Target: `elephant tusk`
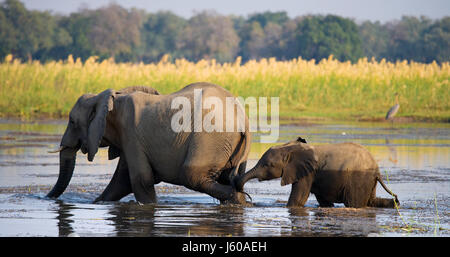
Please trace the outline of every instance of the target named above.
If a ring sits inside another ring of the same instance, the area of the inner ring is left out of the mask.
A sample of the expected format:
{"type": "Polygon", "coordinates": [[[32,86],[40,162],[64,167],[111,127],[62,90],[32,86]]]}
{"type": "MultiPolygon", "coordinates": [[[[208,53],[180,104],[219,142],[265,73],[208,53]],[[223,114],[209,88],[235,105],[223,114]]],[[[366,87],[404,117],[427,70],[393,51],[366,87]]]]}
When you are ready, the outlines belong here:
{"type": "Polygon", "coordinates": [[[64,148],[65,150],[66,146],[60,146],[60,148],[56,150],[50,151],[47,152],[49,153],[56,153],[61,152],[64,148]]]}

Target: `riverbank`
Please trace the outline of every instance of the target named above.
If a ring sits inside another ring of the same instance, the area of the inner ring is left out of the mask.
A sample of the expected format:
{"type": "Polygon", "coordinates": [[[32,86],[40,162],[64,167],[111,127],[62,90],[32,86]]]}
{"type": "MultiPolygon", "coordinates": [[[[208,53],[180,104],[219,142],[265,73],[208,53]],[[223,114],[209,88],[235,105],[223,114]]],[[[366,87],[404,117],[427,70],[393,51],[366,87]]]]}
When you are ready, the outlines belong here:
{"type": "Polygon", "coordinates": [[[277,61],[273,59],[264,59],[241,64],[239,58],[233,63],[218,64],[213,60],[204,60],[194,63],[182,59],[169,62],[164,57],[159,63],[151,64],[116,63],[110,59],[97,63],[95,56],[83,62],[69,57],[66,61],[41,63],[37,61],[23,63],[8,57],[0,66],[0,117],[26,120],[38,118],[65,118],[80,95],[87,93],[98,93],[108,88],[119,89],[133,85],[145,85],[156,88],[161,94],[168,94],[176,91],[193,82],[206,81],[223,86],[236,96],[247,97],[279,97],[280,119],[314,118],[336,120],[361,121],[382,121],[387,111],[394,103],[395,92],[399,94],[400,109],[396,117],[401,120],[443,122],[450,122],[450,67],[449,63],[437,64],[428,64],[400,62],[394,63],[362,59],[353,64],[349,62],[340,62],[332,58],[318,62],[295,59],[287,61],[277,61]]]}

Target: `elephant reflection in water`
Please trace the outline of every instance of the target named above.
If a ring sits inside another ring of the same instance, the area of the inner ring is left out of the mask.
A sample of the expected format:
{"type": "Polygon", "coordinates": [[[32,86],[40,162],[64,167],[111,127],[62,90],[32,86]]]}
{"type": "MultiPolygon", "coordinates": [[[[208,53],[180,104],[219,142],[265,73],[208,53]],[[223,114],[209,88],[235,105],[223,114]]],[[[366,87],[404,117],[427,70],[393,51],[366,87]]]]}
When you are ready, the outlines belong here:
{"type": "MultiPolygon", "coordinates": [[[[140,205],[124,203],[113,204],[111,209],[107,212],[113,216],[105,219],[113,222],[115,236],[148,236],[152,235],[154,224],[154,205],[140,205]]],[[[73,226],[76,219],[74,211],[82,209],[73,204],[65,203],[60,200],[55,200],[58,205],[58,209],[56,210],[58,223],[58,235],[61,237],[68,237],[79,236],[80,231],[76,231],[73,226]]],[[[92,231],[83,231],[82,235],[89,235],[92,231]]]]}
{"type": "Polygon", "coordinates": [[[335,208],[314,208],[304,207],[302,208],[289,208],[289,218],[291,222],[291,230],[284,233],[283,236],[367,236],[371,233],[375,233],[379,232],[376,215],[377,209],[335,208]]]}
{"type": "Polygon", "coordinates": [[[74,215],[70,211],[76,208],[73,204],[65,203],[64,202],[60,200],[56,200],[56,205],[57,203],[58,207],[56,211],[57,215],[56,219],[58,220],[58,235],[61,237],[67,236],[71,236],[75,235],[74,230],[72,226],[73,221],[75,220],[71,219],[74,215]]]}
{"type": "Polygon", "coordinates": [[[226,236],[231,234],[235,236],[244,235],[244,224],[243,220],[244,208],[240,206],[211,206],[205,207],[208,211],[198,209],[195,205],[182,206],[146,205],[141,206],[127,203],[119,203],[113,205],[109,212],[113,216],[108,219],[112,221],[118,236],[168,236],[172,235],[177,236],[181,235],[190,236],[226,236]]]}
{"type": "MultiPolygon", "coordinates": [[[[170,235],[179,236],[187,235],[198,236],[244,236],[244,215],[245,209],[241,206],[237,205],[217,206],[206,206],[202,209],[195,205],[181,205],[177,206],[171,205],[138,205],[132,202],[119,202],[109,205],[103,205],[108,209],[104,219],[108,222],[104,225],[112,228],[114,236],[126,237],[145,236],[166,236],[170,235]]],[[[77,231],[73,228],[76,218],[75,211],[82,209],[75,204],[65,203],[60,200],[56,200],[58,207],[56,211],[58,223],[58,229],[60,237],[84,235],[89,235],[90,231],[77,231]]],[[[110,229],[102,229],[104,230],[110,231],[110,229]]]]}
{"type": "Polygon", "coordinates": [[[116,236],[124,237],[125,236],[156,236],[154,229],[155,227],[155,215],[156,209],[155,205],[139,205],[127,203],[118,203],[113,205],[109,212],[111,216],[108,220],[112,221],[112,224],[115,228],[116,236]]]}
{"type": "MultiPolygon", "coordinates": [[[[200,214],[195,205],[190,206],[138,205],[131,203],[120,202],[107,206],[108,210],[107,226],[112,226],[115,236],[127,237],[132,236],[177,236],[181,235],[190,236],[245,236],[245,228],[246,224],[245,215],[245,209],[241,206],[207,206],[200,214]]],[[[360,209],[326,208],[305,208],[288,208],[291,229],[288,231],[281,229],[281,236],[334,236],[339,235],[366,236],[370,233],[378,232],[375,210],[360,209]]],[[[58,207],[56,211],[57,215],[59,236],[77,236],[80,231],[76,231],[73,226],[77,217],[74,213],[79,209],[76,205],[57,200],[58,207]]],[[[87,234],[92,231],[87,231],[81,234],[87,234]]]]}

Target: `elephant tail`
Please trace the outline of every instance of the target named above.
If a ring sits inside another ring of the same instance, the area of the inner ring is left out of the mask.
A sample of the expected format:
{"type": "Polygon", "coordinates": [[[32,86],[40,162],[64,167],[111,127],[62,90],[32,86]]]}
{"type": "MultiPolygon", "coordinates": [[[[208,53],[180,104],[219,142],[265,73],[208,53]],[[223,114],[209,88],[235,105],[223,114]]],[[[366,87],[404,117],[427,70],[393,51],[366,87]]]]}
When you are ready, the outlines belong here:
{"type": "Polygon", "coordinates": [[[377,176],[377,180],[385,190],[387,193],[393,196],[394,196],[395,200],[395,202],[399,204],[398,198],[396,194],[395,194],[391,191],[389,190],[380,177],[381,176],[377,176]]]}
{"type": "MultiPolygon", "coordinates": [[[[251,138],[251,136],[247,126],[244,132],[241,132],[241,140],[238,146],[239,150],[237,151],[238,155],[241,152],[242,152],[242,154],[239,159],[236,165],[230,174],[230,182],[233,186],[234,179],[238,174],[241,164],[245,163],[250,150],[251,138]],[[243,151],[239,151],[241,150],[239,149],[243,149],[243,151]]],[[[244,173],[245,171],[245,166],[243,171],[244,173]]]]}

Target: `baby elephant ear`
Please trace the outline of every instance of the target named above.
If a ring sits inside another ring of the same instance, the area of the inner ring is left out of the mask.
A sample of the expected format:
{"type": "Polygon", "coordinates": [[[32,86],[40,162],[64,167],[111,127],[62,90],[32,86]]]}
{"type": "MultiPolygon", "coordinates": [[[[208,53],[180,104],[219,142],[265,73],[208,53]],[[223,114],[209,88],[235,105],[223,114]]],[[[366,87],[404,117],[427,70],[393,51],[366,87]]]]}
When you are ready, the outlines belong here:
{"type": "Polygon", "coordinates": [[[288,162],[283,169],[281,181],[281,186],[282,186],[294,183],[298,181],[304,177],[309,175],[313,173],[317,170],[318,162],[318,158],[314,151],[314,147],[308,147],[300,145],[296,145],[294,146],[290,146],[288,153],[289,155],[288,162]]]}

